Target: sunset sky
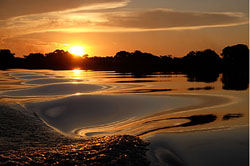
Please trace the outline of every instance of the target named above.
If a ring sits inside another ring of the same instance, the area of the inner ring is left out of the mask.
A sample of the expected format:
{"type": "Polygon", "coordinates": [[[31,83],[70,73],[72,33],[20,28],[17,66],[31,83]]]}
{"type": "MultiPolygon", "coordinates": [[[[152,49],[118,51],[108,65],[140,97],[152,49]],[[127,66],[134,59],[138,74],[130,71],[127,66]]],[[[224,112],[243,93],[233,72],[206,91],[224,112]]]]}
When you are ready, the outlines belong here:
{"type": "Polygon", "coordinates": [[[0,49],[4,49],[8,48],[18,56],[39,52],[44,53],[52,52],[56,49],[61,49],[68,50],[70,46],[79,45],[85,47],[85,51],[91,56],[113,56],[117,52],[123,50],[130,51],[139,50],[152,53],[156,55],[167,55],[171,54],[180,58],[192,50],[202,50],[207,48],[211,48],[219,54],[224,47],[240,43],[248,45],[249,29],[249,7],[248,0],[145,0],[0,0],[0,49]]]}

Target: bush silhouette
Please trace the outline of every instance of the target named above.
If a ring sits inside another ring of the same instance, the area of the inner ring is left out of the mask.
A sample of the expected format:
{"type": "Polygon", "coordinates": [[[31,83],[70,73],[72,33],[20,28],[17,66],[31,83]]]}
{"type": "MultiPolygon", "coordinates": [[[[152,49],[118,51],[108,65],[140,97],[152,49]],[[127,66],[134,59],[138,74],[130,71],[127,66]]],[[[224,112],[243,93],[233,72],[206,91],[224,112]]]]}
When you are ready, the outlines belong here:
{"type": "Polygon", "coordinates": [[[186,71],[198,71],[196,70],[209,72],[214,71],[219,71],[220,69],[221,60],[218,54],[214,51],[210,49],[207,49],[203,51],[195,51],[197,52],[192,51],[182,58],[182,68],[186,71]]]}
{"type": "Polygon", "coordinates": [[[237,44],[239,45],[229,46],[227,47],[222,50],[221,56],[223,57],[223,61],[225,69],[226,70],[248,70],[249,66],[249,50],[247,46],[242,44],[237,44]]]}
{"type": "Polygon", "coordinates": [[[1,49],[0,52],[0,69],[5,69],[15,67],[14,65],[14,61],[15,57],[13,56],[16,54],[12,53],[11,52],[9,49],[1,49]]]}
{"type": "Polygon", "coordinates": [[[26,66],[31,69],[35,69],[44,68],[45,64],[45,56],[43,54],[39,53],[32,53],[27,56],[25,56],[25,58],[26,66]]]}

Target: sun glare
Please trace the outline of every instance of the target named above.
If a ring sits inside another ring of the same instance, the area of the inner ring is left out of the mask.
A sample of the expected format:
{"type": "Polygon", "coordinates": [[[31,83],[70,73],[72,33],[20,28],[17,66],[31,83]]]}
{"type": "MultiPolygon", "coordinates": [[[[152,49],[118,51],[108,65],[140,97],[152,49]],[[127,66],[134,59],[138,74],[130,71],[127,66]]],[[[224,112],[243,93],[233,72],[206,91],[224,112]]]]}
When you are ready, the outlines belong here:
{"type": "Polygon", "coordinates": [[[82,55],[86,54],[84,48],[85,47],[79,46],[72,46],[69,48],[69,52],[74,55],[80,56],[84,56],[82,55]]]}

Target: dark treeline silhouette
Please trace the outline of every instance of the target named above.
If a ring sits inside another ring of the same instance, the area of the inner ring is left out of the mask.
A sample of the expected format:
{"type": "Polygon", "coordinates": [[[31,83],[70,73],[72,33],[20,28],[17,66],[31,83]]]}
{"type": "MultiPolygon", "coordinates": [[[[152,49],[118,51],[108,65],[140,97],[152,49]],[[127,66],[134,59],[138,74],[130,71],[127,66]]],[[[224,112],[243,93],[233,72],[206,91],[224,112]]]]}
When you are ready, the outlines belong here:
{"type": "Polygon", "coordinates": [[[208,49],[201,51],[191,51],[185,56],[181,58],[174,57],[170,55],[164,56],[156,56],[152,54],[139,51],[132,52],[122,51],[118,52],[114,57],[89,57],[86,55],[82,57],[78,56],[72,56],[69,52],[62,50],[54,50],[56,51],[44,55],[40,53],[32,53],[22,58],[15,57],[11,51],[7,49],[0,49],[0,69],[20,68],[33,69],[70,69],[79,68],[87,70],[113,70],[119,72],[145,73],[156,72],[162,72],[166,73],[173,72],[179,72],[187,74],[188,81],[209,82],[213,82],[217,80],[221,72],[223,76],[222,80],[224,84],[224,89],[231,89],[240,90],[248,88],[249,80],[249,51],[248,46],[241,44],[225,47],[219,56],[215,51],[208,49]]]}
{"type": "Polygon", "coordinates": [[[32,53],[27,56],[24,56],[24,58],[15,58],[13,52],[12,54],[10,50],[9,50],[4,49],[0,50],[0,69],[18,68],[33,69],[73,69],[77,67],[81,67],[83,62],[81,57],[79,56],[72,56],[70,53],[63,50],[55,50],[54,52],[48,53],[44,55],[40,53],[32,53]]]}

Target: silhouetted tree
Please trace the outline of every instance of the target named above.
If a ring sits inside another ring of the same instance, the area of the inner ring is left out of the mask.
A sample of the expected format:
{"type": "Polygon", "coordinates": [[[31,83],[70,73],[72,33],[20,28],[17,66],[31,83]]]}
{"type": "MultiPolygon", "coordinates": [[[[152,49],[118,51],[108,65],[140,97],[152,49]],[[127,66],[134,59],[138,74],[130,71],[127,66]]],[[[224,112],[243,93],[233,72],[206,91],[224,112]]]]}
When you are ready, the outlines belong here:
{"type": "Polygon", "coordinates": [[[25,56],[25,60],[27,68],[36,69],[44,68],[45,66],[45,56],[43,54],[39,53],[32,53],[27,56],[25,56]]]}
{"type": "Polygon", "coordinates": [[[160,57],[152,55],[153,54],[148,53],[144,53],[140,51],[136,50],[135,52],[131,53],[125,51],[121,51],[116,54],[114,58],[114,66],[116,70],[121,71],[137,71],[135,72],[142,71],[155,71],[159,70],[160,64],[160,57]]]}
{"type": "Polygon", "coordinates": [[[87,54],[85,54],[81,57],[84,59],[88,58],[90,56],[87,54]]]}
{"type": "Polygon", "coordinates": [[[113,57],[89,57],[91,58],[85,57],[83,60],[82,65],[83,69],[100,70],[114,70],[113,59],[113,57]]]}
{"type": "Polygon", "coordinates": [[[221,64],[221,60],[218,54],[214,51],[210,49],[207,49],[203,51],[195,51],[197,52],[192,51],[182,58],[182,64],[181,64],[184,71],[196,71],[198,70],[204,72],[204,71],[208,72],[215,71],[219,71],[221,67],[220,64],[221,64]]]}
{"type": "Polygon", "coordinates": [[[222,81],[223,85],[223,89],[228,90],[244,90],[248,89],[249,83],[249,51],[248,46],[242,44],[238,44],[236,45],[225,47],[222,51],[221,56],[223,57],[222,62],[223,60],[223,76],[222,81]]]}
{"type": "Polygon", "coordinates": [[[63,50],[54,50],[56,51],[46,54],[46,62],[47,68],[56,69],[72,69],[78,67],[80,67],[82,64],[82,58],[79,56],[74,56],[68,52],[63,50]]]}
{"type": "Polygon", "coordinates": [[[168,72],[173,71],[178,71],[179,69],[179,62],[181,61],[177,61],[181,59],[179,58],[174,57],[171,55],[167,55],[165,56],[160,56],[160,71],[168,72]]]}
{"type": "Polygon", "coordinates": [[[207,49],[203,51],[195,51],[197,52],[192,51],[190,52],[185,56],[181,59],[181,65],[180,63],[181,71],[188,74],[187,75],[188,81],[203,82],[214,82],[218,79],[221,66],[221,60],[218,54],[214,51],[210,49],[207,49]]]}
{"type": "Polygon", "coordinates": [[[237,45],[225,47],[222,51],[221,55],[223,58],[224,70],[230,70],[234,71],[239,70],[248,70],[249,66],[249,50],[247,46],[242,44],[239,44],[237,45]]]}
{"type": "Polygon", "coordinates": [[[14,55],[16,54],[12,53],[11,52],[9,49],[1,49],[0,52],[0,69],[5,69],[14,67],[14,55]]]}
{"type": "Polygon", "coordinates": [[[119,60],[123,60],[129,57],[130,55],[131,57],[131,53],[130,53],[126,51],[121,51],[117,53],[116,54],[114,57],[114,59],[119,60]]]}

